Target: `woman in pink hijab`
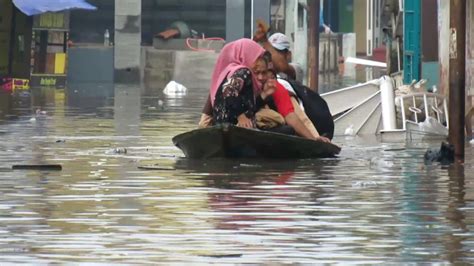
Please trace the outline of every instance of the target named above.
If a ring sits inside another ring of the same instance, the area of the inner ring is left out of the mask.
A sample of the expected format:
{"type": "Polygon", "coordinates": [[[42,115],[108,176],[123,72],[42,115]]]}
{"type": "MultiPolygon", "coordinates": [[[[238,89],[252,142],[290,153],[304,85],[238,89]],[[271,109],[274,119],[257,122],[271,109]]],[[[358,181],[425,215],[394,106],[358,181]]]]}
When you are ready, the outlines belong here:
{"type": "Polygon", "coordinates": [[[240,39],[226,45],[221,51],[216,63],[211,82],[210,95],[203,113],[210,115],[212,112],[212,119],[214,124],[228,123],[248,128],[255,128],[255,97],[261,95],[263,99],[271,94],[275,85],[271,82],[266,82],[265,90],[262,90],[263,83],[267,80],[268,60],[265,55],[265,50],[257,43],[249,39],[240,39]]]}

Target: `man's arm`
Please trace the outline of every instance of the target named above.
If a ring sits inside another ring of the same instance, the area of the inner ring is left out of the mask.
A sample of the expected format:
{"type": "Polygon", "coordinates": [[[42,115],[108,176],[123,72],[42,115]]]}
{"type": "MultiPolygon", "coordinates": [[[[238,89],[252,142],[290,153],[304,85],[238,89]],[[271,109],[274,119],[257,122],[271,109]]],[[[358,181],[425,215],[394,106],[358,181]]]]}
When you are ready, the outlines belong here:
{"type": "Polygon", "coordinates": [[[320,140],[326,142],[330,141],[322,136],[321,138],[315,129],[315,135],[308,129],[304,123],[300,118],[297,113],[300,107],[297,105],[293,105],[292,101],[287,90],[279,83],[277,83],[277,87],[275,92],[273,94],[273,100],[276,106],[277,110],[284,118],[286,123],[294,129],[297,135],[309,139],[316,140],[320,140]]]}
{"type": "Polygon", "coordinates": [[[286,123],[294,129],[297,134],[298,135],[305,138],[315,140],[326,142],[330,143],[330,140],[324,137],[320,136],[314,136],[311,133],[302,122],[294,112],[288,114],[285,118],[286,123]]]}
{"type": "Polygon", "coordinates": [[[310,133],[310,132],[304,125],[298,117],[294,112],[292,112],[285,117],[285,122],[294,129],[298,136],[300,136],[309,139],[315,139],[317,138],[310,133]]]}

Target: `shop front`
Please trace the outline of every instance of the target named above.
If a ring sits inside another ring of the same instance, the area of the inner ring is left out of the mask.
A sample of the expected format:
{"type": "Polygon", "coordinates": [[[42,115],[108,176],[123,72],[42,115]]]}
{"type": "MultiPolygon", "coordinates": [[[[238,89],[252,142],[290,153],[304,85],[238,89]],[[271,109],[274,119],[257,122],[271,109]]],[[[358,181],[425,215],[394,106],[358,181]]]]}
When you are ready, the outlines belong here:
{"type": "Polygon", "coordinates": [[[66,12],[46,13],[34,16],[31,47],[30,82],[30,87],[55,87],[62,88],[66,86],[67,62],[68,35],[69,33],[69,12],[65,11],[66,12]]]}
{"type": "Polygon", "coordinates": [[[70,9],[82,9],[93,10],[97,9],[83,0],[44,0],[40,1],[34,0],[0,0],[0,56],[0,87],[5,90],[10,91],[17,89],[23,89],[31,87],[56,87],[61,88],[66,86],[68,40],[70,9]]]}

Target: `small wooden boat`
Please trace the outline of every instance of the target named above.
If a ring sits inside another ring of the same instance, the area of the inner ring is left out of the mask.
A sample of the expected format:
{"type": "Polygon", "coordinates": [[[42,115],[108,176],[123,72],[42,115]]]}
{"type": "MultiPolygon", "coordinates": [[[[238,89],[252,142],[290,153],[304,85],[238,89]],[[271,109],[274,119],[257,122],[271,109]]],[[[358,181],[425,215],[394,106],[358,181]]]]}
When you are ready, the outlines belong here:
{"type": "Polygon", "coordinates": [[[333,157],[339,153],[341,148],[331,143],[310,140],[295,136],[253,129],[248,129],[239,127],[232,125],[219,125],[213,127],[194,130],[175,136],[172,140],[175,145],[182,150],[186,157],[194,159],[219,158],[276,158],[287,159],[318,158],[333,157]]]}

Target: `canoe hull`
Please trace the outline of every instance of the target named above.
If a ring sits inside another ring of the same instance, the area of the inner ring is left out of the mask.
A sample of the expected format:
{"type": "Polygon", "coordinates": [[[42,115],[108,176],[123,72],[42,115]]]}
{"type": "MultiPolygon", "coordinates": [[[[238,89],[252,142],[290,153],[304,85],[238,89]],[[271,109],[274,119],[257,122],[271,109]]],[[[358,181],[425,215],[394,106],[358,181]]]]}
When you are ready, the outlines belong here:
{"type": "Polygon", "coordinates": [[[221,125],[213,127],[193,130],[173,137],[173,143],[182,150],[186,157],[194,159],[219,158],[292,158],[298,159],[307,158],[316,158],[333,157],[340,152],[340,148],[333,144],[305,139],[298,137],[251,129],[242,128],[231,125],[221,125]]]}

